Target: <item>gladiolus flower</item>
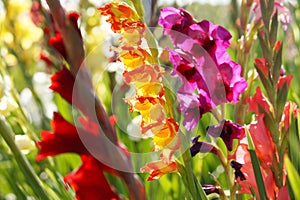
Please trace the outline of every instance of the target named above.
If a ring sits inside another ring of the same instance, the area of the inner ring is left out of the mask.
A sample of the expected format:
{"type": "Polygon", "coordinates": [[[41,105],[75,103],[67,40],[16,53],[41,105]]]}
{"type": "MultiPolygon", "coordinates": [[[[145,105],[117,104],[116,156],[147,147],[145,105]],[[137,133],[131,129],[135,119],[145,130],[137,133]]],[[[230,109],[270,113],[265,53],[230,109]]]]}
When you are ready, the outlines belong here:
{"type": "MultiPolygon", "coordinates": [[[[280,89],[282,89],[285,83],[287,85],[287,89],[289,88],[291,81],[293,77],[292,75],[283,75],[285,76],[280,76],[280,77],[276,86],[277,91],[280,89]]],[[[286,89],[285,87],[284,89],[286,89]]]]}
{"type": "Polygon", "coordinates": [[[291,123],[291,120],[294,120],[289,118],[293,112],[294,119],[298,118],[297,117],[298,113],[300,113],[300,109],[297,105],[296,103],[292,102],[288,101],[290,102],[286,102],[283,112],[282,119],[280,125],[281,129],[283,126],[286,132],[289,128],[291,123]]]}
{"type": "Polygon", "coordinates": [[[226,146],[229,151],[233,151],[232,150],[233,139],[240,139],[243,134],[244,136],[244,128],[241,126],[237,124],[233,123],[229,121],[224,120],[217,125],[213,126],[209,126],[207,129],[207,133],[212,136],[215,137],[221,137],[224,142],[226,146]]]}
{"type": "Polygon", "coordinates": [[[219,187],[215,186],[216,185],[203,184],[202,187],[203,189],[207,196],[208,195],[214,193],[215,193],[219,194],[220,190],[219,192],[219,187]]]}
{"type": "Polygon", "coordinates": [[[258,69],[264,74],[265,78],[267,78],[268,80],[269,74],[269,66],[266,59],[264,58],[257,58],[259,59],[255,59],[255,63],[258,69]]]}
{"type": "Polygon", "coordinates": [[[41,24],[43,17],[42,19],[41,8],[42,7],[40,2],[36,1],[33,1],[32,4],[30,12],[30,16],[32,21],[36,26],[40,26],[40,22],[41,24]]]}
{"type": "Polygon", "coordinates": [[[76,192],[76,199],[80,200],[83,199],[119,199],[118,195],[115,192],[109,185],[103,173],[105,171],[115,175],[117,174],[114,170],[106,166],[90,155],[90,154],[80,139],[79,133],[91,138],[91,140],[96,140],[97,134],[99,134],[97,124],[94,122],[82,118],[78,120],[82,123],[83,129],[75,126],[68,122],[58,113],[54,113],[54,117],[52,124],[54,130],[53,132],[45,131],[42,132],[42,141],[38,142],[39,150],[36,160],[40,161],[49,156],[55,156],[64,153],[75,153],[81,156],[82,164],[78,170],[69,174],[64,177],[65,182],[70,184],[76,192]]]}
{"type": "Polygon", "coordinates": [[[43,53],[41,51],[39,58],[40,60],[44,61],[47,65],[47,67],[52,67],[53,65],[52,61],[50,60],[48,56],[47,56],[43,53]]]}
{"type": "Polygon", "coordinates": [[[116,33],[122,33],[123,38],[122,39],[123,45],[127,47],[140,45],[143,32],[144,32],[146,26],[145,25],[141,20],[138,15],[130,6],[125,3],[119,2],[113,2],[111,3],[105,4],[105,5],[99,8],[98,9],[103,16],[108,16],[107,23],[108,21],[111,25],[111,29],[116,33]]]}
{"type": "Polygon", "coordinates": [[[72,186],[76,193],[76,200],[97,200],[101,199],[114,200],[121,199],[116,193],[114,189],[109,184],[104,175],[104,171],[106,171],[107,167],[91,156],[81,156],[82,164],[79,169],[69,174],[64,177],[64,181],[72,186]]]}
{"type": "Polygon", "coordinates": [[[142,66],[138,67],[137,68],[130,71],[125,71],[123,74],[123,75],[125,82],[129,84],[134,82],[137,86],[147,83],[159,83],[159,78],[161,78],[165,71],[158,66],[154,65],[140,65],[142,66]]]}
{"type": "Polygon", "coordinates": [[[161,16],[158,23],[164,27],[164,35],[170,35],[173,45],[181,49],[176,51],[168,48],[170,60],[174,66],[173,76],[178,76],[183,83],[178,92],[177,96],[180,101],[180,111],[184,112],[186,116],[184,123],[187,130],[191,130],[195,128],[199,120],[204,113],[208,112],[219,104],[231,102],[236,103],[240,94],[244,91],[247,86],[246,80],[240,76],[241,66],[232,61],[226,51],[230,45],[229,41],[231,37],[230,33],[224,28],[205,20],[197,23],[186,10],[169,7],[161,9],[161,16]],[[199,108],[197,113],[185,105],[190,105],[194,108],[199,108]],[[192,95],[196,91],[198,97],[192,95]],[[197,118],[197,120],[192,119],[197,118]]]}
{"type": "Polygon", "coordinates": [[[145,60],[147,59],[147,53],[144,49],[138,48],[137,49],[131,50],[124,50],[120,52],[119,58],[124,64],[126,70],[129,71],[130,71],[144,64],[145,64],[145,60]]]}
{"type": "Polygon", "coordinates": [[[48,156],[53,156],[64,153],[75,153],[81,155],[88,154],[88,152],[81,140],[79,136],[78,132],[82,132],[86,134],[94,134],[89,133],[82,129],[75,126],[68,122],[58,113],[54,113],[54,117],[52,122],[52,126],[54,130],[54,133],[47,131],[42,131],[42,141],[38,142],[37,144],[40,148],[39,152],[36,158],[38,162],[42,160],[48,156]]]}
{"type": "Polygon", "coordinates": [[[204,142],[199,142],[198,140],[200,136],[195,137],[192,141],[193,145],[190,148],[191,155],[193,158],[196,154],[201,153],[206,153],[210,152],[216,154],[217,154],[217,149],[212,145],[208,143],[204,142]]]}
{"type": "MultiPolygon", "coordinates": [[[[56,30],[55,35],[49,38],[48,43],[49,45],[53,47],[62,55],[64,59],[67,59],[67,54],[61,33],[60,32],[56,30]]],[[[81,33],[77,24],[77,21],[79,17],[79,14],[75,12],[71,12],[70,14],[69,12],[67,16],[74,28],[78,33],[81,38],[81,33]]]]}
{"type": "Polygon", "coordinates": [[[256,153],[258,158],[263,161],[263,164],[271,165],[272,163],[274,152],[275,147],[272,139],[271,136],[270,132],[265,125],[263,119],[264,115],[260,113],[257,117],[257,122],[258,123],[250,124],[249,131],[253,140],[255,147],[256,153]]]}
{"type": "Polygon", "coordinates": [[[232,167],[235,171],[234,170],[235,176],[236,179],[240,178],[240,180],[246,180],[245,176],[244,175],[241,171],[241,169],[243,165],[235,161],[231,161],[231,163],[230,163],[232,167]]]}
{"type": "Polygon", "coordinates": [[[61,33],[56,33],[55,36],[51,37],[48,41],[48,44],[53,47],[66,59],[67,57],[67,55],[64,44],[63,43],[62,37],[61,33]]]}
{"type": "Polygon", "coordinates": [[[175,138],[179,129],[179,126],[177,122],[175,122],[173,118],[167,118],[165,123],[161,128],[160,126],[157,128],[152,128],[152,131],[154,135],[153,141],[155,146],[158,150],[163,148],[169,145],[175,138]]]}
{"type": "Polygon", "coordinates": [[[161,160],[155,161],[148,163],[147,164],[145,167],[141,168],[141,172],[149,172],[150,174],[147,180],[149,181],[154,180],[156,180],[162,177],[163,175],[174,172],[177,172],[177,163],[174,161],[170,161],[169,158],[163,157],[163,155],[161,155],[161,160]]]}
{"type": "Polygon", "coordinates": [[[193,49],[194,44],[203,47],[213,59],[215,61],[220,64],[225,61],[224,53],[229,46],[229,41],[231,37],[230,33],[224,28],[220,26],[215,25],[210,22],[206,20],[197,23],[193,19],[189,13],[183,9],[178,9],[171,7],[166,7],[161,10],[161,16],[159,20],[159,25],[164,26],[164,34],[170,36],[174,45],[178,47],[183,50],[188,52],[193,49]]]}
{"type": "Polygon", "coordinates": [[[249,112],[262,113],[259,109],[259,107],[265,111],[269,113],[270,111],[270,104],[266,98],[263,94],[259,86],[258,88],[257,86],[256,91],[256,92],[253,97],[251,97],[247,100],[249,105],[249,109],[248,110],[249,112]]]}
{"type": "Polygon", "coordinates": [[[73,93],[74,89],[75,79],[74,77],[68,69],[64,66],[63,66],[61,70],[52,75],[51,79],[52,83],[50,87],[49,88],[56,92],[71,104],[74,105],[84,113],[86,114],[87,112],[87,107],[85,104],[85,102],[80,101],[80,99],[79,97],[73,94],[77,94],[78,93],[73,93]]]}

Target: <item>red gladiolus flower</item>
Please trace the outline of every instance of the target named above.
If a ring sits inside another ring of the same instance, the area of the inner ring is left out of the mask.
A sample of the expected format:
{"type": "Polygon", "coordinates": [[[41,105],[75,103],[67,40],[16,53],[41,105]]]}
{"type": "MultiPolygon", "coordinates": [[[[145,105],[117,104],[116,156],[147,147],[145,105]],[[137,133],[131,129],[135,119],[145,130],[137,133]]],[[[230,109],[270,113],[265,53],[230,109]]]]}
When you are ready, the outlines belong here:
{"type": "MultiPolygon", "coordinates": [[[[288,85],[287,86],[288,89],[289,87],[293,77],[292,75],[284,75],[280,77],[276,86],[276,90],[279,91],[279,89],[283,89],[284,84],[288,85]]],[[[284,89],[286,89],[285,87],[284,89]]]]}
{"type": "Polygon", "coordinates": [[[58,113],[54,113],[54,117],[52,124],[54,132],[44,131],[42,133],[42,141],[37,144],[40,148],[40,149],[36,158],[38,162],[49,156],[55,156],[64,153],[75,153],[81,156],[82,164],[78,170],[64,177],[65,182],[70,184],[76,192],[76,197],[78,200],[109,199],[119,199],[118,195],[114,191],[109,185],[103,173],[105,171],[111,174],[117,175],[115,170],[103,164],[92,156],[89,153],[80,139],[79,133],[89,136],[92,140],[96,140],[97,135],[99,132],[95,122],[81,118],[79,120],[84,128],[84,129],[76,127],[67,121],[58,113]]]}
{"type": "Polygon", "coordinates": [[[51,79],[52,83],[50,87],[49,88],[61,95],[61,96],[71,104],[74,105],[80,110],[84,113],[87,114],[87,110],[88,108],[85,104],[85,102],[81,102],[79,97],[78,99],[77,96],[73,94],[75,82],[75,79],[69,70],[64,66],[63,67],[60,71],[59,71],[52,75],[51,79]]]}
{"type": "Polygon", "coordinates": [[[275,149],[275,146],[272,139],[270,132],[265,125],[263,120],[264,116],[263,114],[259,114],[257,117],[257,123],[251,124],[250,123],[249,131],[253,140],[254,143],[257,156],[262,162],[262,165],[268,165],[268,166],[272,165],[272,162],[275,149]]]}
{"type": "Polygon", "coordinates": [[[41,148],[37,156],[37,161],[41,161],[48,156],[54,156],[63,153],[76,153],[80,155],[87,154],[89,153],[83,144],[78,134],[78,131],[83,132],[87,134],[91,134],[75,126],[68,122],[58,113],[54,113],[54,117],[52,122],[52,126],[55,132],[43,131],[42,134],[42,140],[36,144],[41,148]]]}
{"type": "Polygon", "coordinates": [[[115,193],[114,188],[111,187],[107,181],[104,175],[104,171],[106,171],[106,166],[102,164],[91,156],[81,156],[82,164],[80,168],[76,171],[69,174],[64,177],[64,181],[72,186],[76,192],[76,200],[97,200],[101,199],[106,200],[115,200],[121,198],[115,193]]]}
{"type": "Polygon", "coordinates": [[[262,71],[263,75],[264,73],[265,78],[268,78],[269,74],[269,65],[266,59],[264,58],[257,58],[259,59],[255,59],[255,64],[260,71],[262,71]]]}
{"type": "Polygon", "coordinates": [[[294,120],[289,118],[293,112],[294,119],[298,118],[297,117],[298,113],[300,113],[300,108],[298,108],[297,104],[293,102],[289,101],[290,102],[286,102],[283,112],[282,119],[280,125],[281,130],[284,126],[284,130],[287,131],[289,129],[291,122],[291,120],[294,120]]]}
{"type": "Polygon", "coordinates": [[[60,33],[56,33],[55,36],[51,37],[48,41],[48,44],[53,47],[66,59],[67,57],[67,53],[65,49],[65,47],[63,43],[62,37],[60,33]]]}
{"type": "Polygon", "coordinates": [[[263,94],[259,86],[258,88],[257,86],[256,91],[256,92],[253,97],[252,97],[247,100],[249,105],[249,107],[248,111],[251,112],[253,111],[254,112],[258,114],[258,113],[262,113],[259,110],[259,106],[265,111],[268,113],[270,112],[270,104],[267,99],[263,94]]]}
{"type": "MultiPolygon", "coordinates": [[[[279,199],[279,196],[286,195],[285,198],[289,199],[288,193],[284,190],[285,186],[280,189],[276,186],[274,174],[272,170],[271,171],[272,162],[274,158],[274,154],[276,154],[276,150],[275,146],[273,142],[269,131],[265,125],[263,119],[264,115],[256,112],[257,116],[257,122],[250,124],[249,131],[251,135],[255,148],[257,156],[261,163],[260,168],[266,189],[268,199],[279,199]]],[[[237,162],[243,164],[237,168],[233,166],[235,168],[236,178],[240,185],[239,193],[244,194],[251,194],[251,187],[258,195],[258,190],[249,151],[248,150],[248,143],[246,137],[244,135],[233,157],[237,162]],[[240,178],[242,174],[243,178],[240,178]]],[[[283,174],[283,181],[286,180],[286,174],[283,174]]]]}
{"type": "MultiPolygon", "coordinates": [[[[67,59],[67,53],[63,41],[61,33],[57,30],[55,30],[55,36],[52,37],[48,40],[48,44],[53,47],[66,59],[67,59]]],[[[69,12],[67,16],[74,28],[78,33],[81,38],[81,33],[77,24],[77,21],[79,17],[79,14],[75,12],[71,12],[70,14],[69,12]]]]}
{"type": "Polygon", "coordinates": [[[72,93],[75,80],[73,76],[69,70],[64,66],[63,67],[60,71],[59,71],[52,75],[51,79],[52,83],[50,87],[50,89],[51,89],[59,94],[66,100],[71,104],[72,104],[72,93]]]}
{"type": "Polygon", "coordinates": [[[48,56],[47,56],[42,52],[41,51],[39,58],[41,60],[45,62],[47,66],[48,67],[52,67],[53,65],[52,61],[50,60],[48,56]]]}

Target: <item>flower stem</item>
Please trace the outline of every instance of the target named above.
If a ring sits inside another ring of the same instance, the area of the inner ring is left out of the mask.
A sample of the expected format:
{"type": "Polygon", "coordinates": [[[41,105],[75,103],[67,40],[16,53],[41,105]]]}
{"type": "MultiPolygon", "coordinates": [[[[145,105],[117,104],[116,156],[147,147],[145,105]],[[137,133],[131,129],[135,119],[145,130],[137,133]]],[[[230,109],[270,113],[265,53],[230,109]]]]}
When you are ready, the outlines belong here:
{"type": "Polygon", "coordinates": [[[191,153],[190,153],[187,141],[187,134],[183,134],[180,132],[179,132],[182,144],[181,147],[182,154],[182,158],[185,166],[179,165],[179,172],[181,175],[186,186],[186,187],[189,191],[193,199],[198,200],[207,199],[206,195],[204,191],[196,178],[193,172],[191,164],[191,153]]]}
{"type": "Polygon", "coordinates": [[[39,179],[26,157],[24,156],[16,145],[14,141],[14,133],[10,125],[8,124],[3,116],[0,116],[0,134],[4,139],[8,145],[16,160],[16,161],[24,175],[28,181],[34,192],[40,199],[46,200],[50,200],[49,196],[43,188],[41,183],[39,179]]]}

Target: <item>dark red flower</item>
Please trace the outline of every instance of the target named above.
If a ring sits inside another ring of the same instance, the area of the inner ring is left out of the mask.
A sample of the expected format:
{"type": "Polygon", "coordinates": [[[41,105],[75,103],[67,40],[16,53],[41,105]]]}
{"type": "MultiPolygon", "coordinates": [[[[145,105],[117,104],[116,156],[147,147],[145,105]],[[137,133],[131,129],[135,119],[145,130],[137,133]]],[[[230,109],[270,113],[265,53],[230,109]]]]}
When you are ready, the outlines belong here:
{"type": "Polygon", "coordinates": [[[214,193],[215,193],[219,194],[220,190],[219,192],[219,187],[214,185],[207,184],[203,184],[202,187],[204,191],[206,194],[207,195],[214,193]]]}
{"type": "Polygon", "coordinates": [[[87,154],[89,153],[83,144],[77,132],[87,133],[85,134],[91,134],[82,129],[79,128],[66,121],[59,113],[54,113],[54,117],[52,121],[52,126],[54,130],[53,132],[47,131],[42,131],[42,140],[36,144],[40,147],[37,157],[36,156],[37,161],[41,161],[48,156],[53,156],[64,153],[76,153],[80,155],[87,154]]]}
{"type": "Polygon", "coordinates": [[[226,146],[229,151],[232,151],[232,147],[233,139],[240,139],[243,134],[244,136],[244,129],[243,127],[239,125],[229,121],[224,120],[217,125],[213,126],[209,126],[207,129],[207,133],[212,136],[215,137],[221,137],[224,142],[226,146]]]}
{"type": "Polygon", "coordinates": [[[59,71],[52,75],[51,79],[52,83],[50,87],[49,88],[61,95],[61,96],[71,104],[72,104],[72,94],[73,88],[75,81],[75,79],[69,70],[64,66],[63,67],[60,71],[59,71]]]}
{"type": "Polygon", "coordinates": [[[55,35],[56,36],[51,37],[48,41],[48,44],[53,47],[66,59],[67,59],[67,53],[65,49],[65,47],[63,43],[62,36],[58,31],[55,35]]]}
{"type": "Polygon", "coordinates": [[[92,156],[88,151],[81,140],[79,134],[83,134],[86,138],[88,137],[92,140],[97,140],[98,126],[95,127],[96,123],[88,119],[78,119],[82,124],[83,128],[77,127],[68,122],[58,113],[54,113],[52,124],[54,130],[53,132],[45,131],[42,132],[42,141],[38,142],[39,150],[36,160],[40,161],[44,159],[48,156],[55,156],[64,153],[75,153],[81,156],[82,164],[78,170],[65,176],[64,180],[72,186],[76,193],[76,200],[111,199],[119,199],[118,195],[114,191],[109,185],[103,173],[105,171],[111,174],[117,175],[117,172],[113,169],[103,164],[92,156]]]}
{"type": "Polygon", "coordinates": [[[193,157],[200,152],[201,153],[206,153],[210,152],[216,154],[217,154],[217,152],[216,148],[212,145],[208,143],[204,142],[200,142],[197,140],[201,137],[200,136],[196,136],[198,137],[193,138],[192,142],[193,144],[190,148],[191,156],[193,157]]]}
{"type": "Polygon", "coordinates": [[[235,177],[238,181],[238,178],[240,178],[240,180],[246,180],[245,176],[244,175],[241,170],[241,169],[243,165],[233,160],[232,160],[230,164],[231,166],[235,171],[234,170],[235,176],[235,177]]]}
{"type": "Polygon", "coordinates": [[[41,51],[39,58],[40,60],[44,61],[47,65],[47,67],[52,67],[53,65],[52,61],[50,60],[48,56],[47,56],[42,52],[41,51]]]}
{"type": "Polygon", "coordinates": [[[75,106],[85,114],[87,114],[87,112],[88,106],[84,104],[86,102],[82,102],[78,96],[78,92],[74,93],[75,88],[74,87],[75,83],[75,79],[74,77],[68,69],[64,66],[63,67],[60,71],[59,71],[52,75],[51,79],[52,83],[50,87],[50,89],[51,89],[59,94],[66,100],[71,104],[75,106]]]}
{"type": "Polygon", "coordinates": [[[104,171],[106,171],[107,167],[91,156],[81,156],[82,164],[80,168],[76,171],[69,174],[64,177],[64,181],[72,186],[76,193],[76,200],[97,200],[101,199],[106,200],[120,199],[120,198],[109,184],[104,175],[104,171]]]}
{"type": "MultiPolygon", "coordinates": [[[[49,38],[48,43],[49,45],[53,47],[67,60],[67,54],[65,46],[63,42],[63,39],[61,33],[57,30],[55,30],[55,34],[54,36],[49,38]]],[[[82,36],[80,30],[78,26],[77,21],[80,15],[79,14],[75,12],[72,12],[67,14],[67,18],[69,19],[71,24],[72,24],[74,28],[81,38],[82,38],[82,36]]]]}

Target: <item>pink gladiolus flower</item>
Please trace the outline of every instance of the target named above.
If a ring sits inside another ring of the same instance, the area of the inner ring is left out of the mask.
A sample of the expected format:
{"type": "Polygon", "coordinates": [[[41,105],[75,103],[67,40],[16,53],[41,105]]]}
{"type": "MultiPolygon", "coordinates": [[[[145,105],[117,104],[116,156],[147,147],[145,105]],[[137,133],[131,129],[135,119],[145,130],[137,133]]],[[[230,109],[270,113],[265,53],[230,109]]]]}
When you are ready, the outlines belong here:
{"type": "Polygon", "coordinates": [[[169,7],[161,9],[161,15],[159,20],[159,24],[164,27],[164,34],[170,36],[174,46],[179,47],[181,51],[168,48],[170,59],[174,67],[173,75],[179,77],[183,84],[178,91],[177,96],[180,101],[179,110],[185,114],[184,124],[188,131],[195,128],[202,115],[218,105],[231,102],[236,103],[240,94],[244,91],[247,86],[246,80],[240,76],[241,66],[231,60],[226,50],[230,45],[229,41],[231,37],[230,33],[223,27],[213,24],[206,20],[197,23],[186,10],[169,7]],[[198,95],[194,95],[195,90],[198,95]]]}

